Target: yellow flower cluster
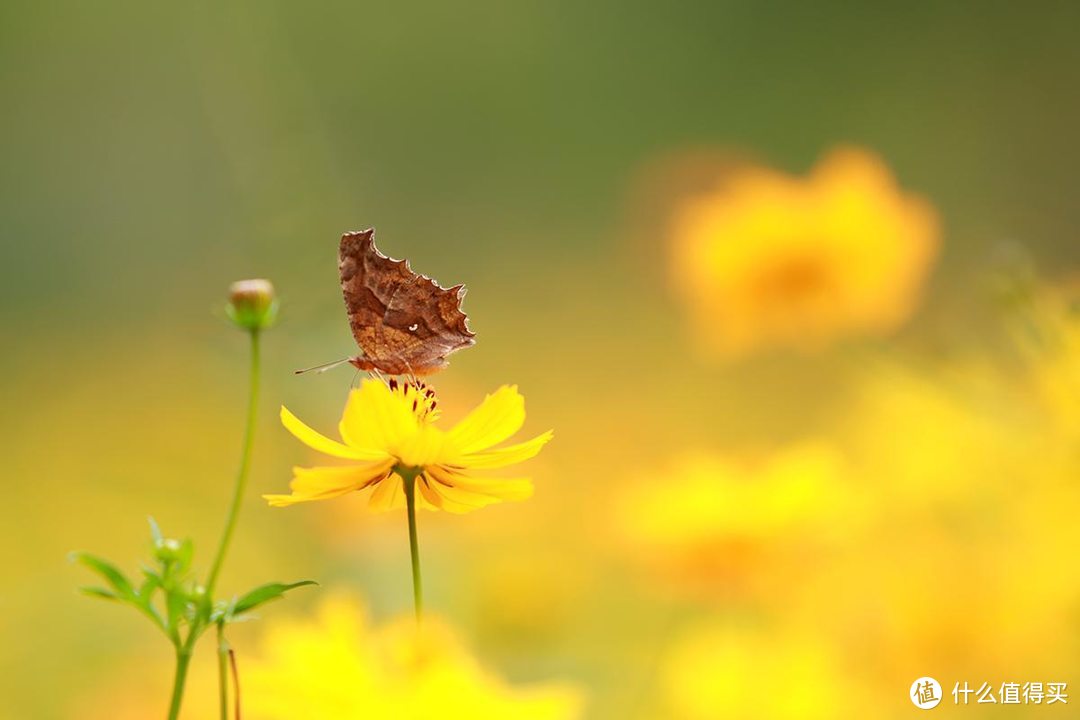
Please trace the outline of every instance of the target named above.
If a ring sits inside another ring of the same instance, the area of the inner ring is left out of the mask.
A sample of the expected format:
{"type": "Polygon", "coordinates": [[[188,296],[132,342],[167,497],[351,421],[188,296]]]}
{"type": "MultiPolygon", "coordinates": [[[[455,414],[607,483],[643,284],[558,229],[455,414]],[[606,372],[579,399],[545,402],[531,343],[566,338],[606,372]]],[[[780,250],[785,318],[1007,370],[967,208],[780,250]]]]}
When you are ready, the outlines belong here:
{"type": "Polygon", "coordinates": [[[736,717],[742,720],[827,720],[861,716],[869,705],[837,660],[828,642],[794,633],[771,633],[767,630],[749,628],[730,622],[705,622],[694,627],[677,641],[665,660],[662,682],[670,696],[671,705],[678,717],[687,720],[712,720],[723,717],[736,717]]]}
{"type": "MultiPolygon", "coordinates": [[[[303,620],[268,616],[256,651],[241,650],[238,656],[244,720],[297,720],[301,718],[344,720],[391,718],[398,720],[506,720],[577,720],[583,716],[584,694],[578,686],[557,682],[510,684],[482,664],[459,639],[450,626],[434,617],[427,617],[421,627],[410,617],[375,626],[369,619],[359,596],[338,593],[322,598],[313,615],[303,620]]],[[[161,680],[165,669],[143,661],[118,674],[114,682],[76,700],[69,716],[74,720],[143,720],[160,715],[161,680]]],[[[181,715],[188,720],[217,718],[216,679],[211,662],[196,665],[192,676],[191,701],[181,715]]]]}
{"type": "Polygon", "coordinates": [[[1072,519],[1080,505],[1080,457],[1062,421],[1076,401],[1070,380],[1080,357],[1073,352],[1069,303],[1039,304],[1038,344],[1033,343],[1029,317],[1018,348],[1033,361],[1027,373],[1014,362],[999,366],[977,355],[930,368],[879,360],[857,377],[848,409],[817,443],[791,446],[755,463],[704,453],[686,455],[626,488],[615,518],[630,556],[650,570],[650,592],[660,587],[696,604],[705,618],[686,623],[663,642],[669,647],[660,668],[666,716],[688,720],[721,717],[785,719],[860,717],[885,698],[902,697],[911,681],[922,675],[1026,680],[1064,671],[1075,652],[1061,628],[1072,629],[1080,572],[1067,554],[1080,540],[1080,527],[1072,519]]]}
{"type": "Polygon", "coordinates": [[[418,627],[410,616],[381,627],[370,626],[357,598],[338,595],[324,600],[311,620],[276,623],[266,637],[260,656],[244,663],[242,684],[246,702],[245,716],[257,720],[294,720],[305,717],[341,720],[365,720],[369,718],[394,718],[402,720],[446,720],[454,717],[481,720],[573,720],[581,716],[582,700],[579,691],[567,685],[552,684],[512,687],[482,667],[447,626],[431,617],[418,627]]]}

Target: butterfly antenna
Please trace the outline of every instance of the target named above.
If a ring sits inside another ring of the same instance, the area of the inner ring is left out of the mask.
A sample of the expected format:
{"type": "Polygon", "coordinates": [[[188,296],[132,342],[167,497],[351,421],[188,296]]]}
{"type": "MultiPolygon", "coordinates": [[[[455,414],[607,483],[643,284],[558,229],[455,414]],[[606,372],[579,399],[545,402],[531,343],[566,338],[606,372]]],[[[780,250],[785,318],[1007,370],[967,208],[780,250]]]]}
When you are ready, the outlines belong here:
{"type": "Polygon", "coordinates": [[[294,371],[294,374],[302,374],[313,371],[318,373],[322,373],[336,367],[349,362],[351,358],[346,357],[342,359],[307,368],[294,371]]]}

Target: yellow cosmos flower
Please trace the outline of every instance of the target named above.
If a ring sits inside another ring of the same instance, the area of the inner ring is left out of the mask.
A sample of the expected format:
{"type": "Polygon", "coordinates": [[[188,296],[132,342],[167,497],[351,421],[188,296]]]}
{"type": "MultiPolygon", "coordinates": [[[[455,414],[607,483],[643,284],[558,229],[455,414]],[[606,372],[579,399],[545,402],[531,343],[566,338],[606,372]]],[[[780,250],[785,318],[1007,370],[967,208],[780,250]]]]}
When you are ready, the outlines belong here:
{"type": "Polygon", "coordinates": [[[665,582],[659,588],[712,597],[718,593],[770,594],[774,578],[781,577],[788,583],[827,548],[840,544],[852,533],[861,511],[861,500],[847,481],[843,456],[828,444],[808,442],[783,448],[761,461],[748,463],[706,453],[687,453],[675,459],[670,470],[655,472],[627,486],[613,507],[615,529],[628,552],[665,582]]]}
{"type": "Polygon", "coordinates": [[[661,679],[675,717],[681,720],[713,720],[717,718],[738,718],[746,720],[826,720],[839,717],[858,717],[874,705],[868,701],[867,687],[849,668],[845,668],[830,644],[800,633],[748,628],[713,620],[694,627],[675,643],[665,660],[661,679]]]}
{"type": "Polygon", "coordinates": [[[1066,435],[1066,442],[1074,441],[1080,434],[1080,277],[1056,286],[1040,287],[1033,293],[1024,312],[1013,321],[1012,329],[1018,348],[1030,365],[1035,394],[1057,423],[1057,427],[1066,435]]]}
{"type": "Polygon", "coordinates": [[[282,406],[280,419],[286,428],[309,447],[336,458],[352,461],[349,465],[306,468],[295,467],[289,495],[264,495],[273,507],[326,499],[373,487],[369,505],[378,512],[402,507],[406,504],[404,477],[415,476],[418,506],[462,513],[497,502],[526,499],[532,492],[532,480],[523,477],[501,478],[478,476],[473,471],[502,468],[534,457],[553,435],[549,431],[523,443],[492,449],[519,431],[525,419],[524,400],[515,386],[502,386],[449,431],[434,426],[439,414],[434,391],[420,382],[388,382],[370,379],[351,392],[339,425],[340,442],[315,431],[282,406]]]}
{"type": "Polygon", "coordinates": [[[377,628],[372,626],[354,598],[334,596],[322,603],[313,621],[275,622],[257,658],[246,658],[241,667],[246,716],[259,720],[294,720],[298,718],[323,718],[341,720],[382,717],[406,720],[442,720],[450,718],[548,720],[570,720],[581,716],[581,695],[574,687],[551,683],[513,687],[488,670],[464,647],[450,627],[431,617],[420,628],[405,618],[377,628]]]}
{"type": "MultiPolygon", "coordinates": [[[[364,610],[365,603],[355,595],[338,592],[323,599],[309,618],[268,618],[255,646],[242,648],[238,657],[244,720],[368,720],[375,717],[396,720],[576,720],[581,717],[586,694],[574,683],[546,679],[511,683],[480,660],[447,623],[432,615],[419,628],[407,617],[375,625],[364,610]]],[[[72,720],[142,720],[159,717],[161,697],[169,688],[161,682],[170,668],[154,660],[132,660],[116,666],[86,693],[75,698],[66,717],[72,720]]],[[[216,664],[211,656],[197,656],[192,667],[190,690],[181,719],[204,720],[218,717],[216,664]]]]}
{"type": "Polygon", "coordinates": [[[901,193],[884,162],[863,150],[847,149],[829,154],[806,180],[751,166],[734,172],[715,190],[685,202],[675,215],[672,229],[673,283],[690,309],[696,335],[708,351],[724,356],[737,356],[762,347],[782,345],[813,349],[846,334],[882,334],[896,329],[912,314],[940,239],[935,211],[922,199],[901,193]]]}

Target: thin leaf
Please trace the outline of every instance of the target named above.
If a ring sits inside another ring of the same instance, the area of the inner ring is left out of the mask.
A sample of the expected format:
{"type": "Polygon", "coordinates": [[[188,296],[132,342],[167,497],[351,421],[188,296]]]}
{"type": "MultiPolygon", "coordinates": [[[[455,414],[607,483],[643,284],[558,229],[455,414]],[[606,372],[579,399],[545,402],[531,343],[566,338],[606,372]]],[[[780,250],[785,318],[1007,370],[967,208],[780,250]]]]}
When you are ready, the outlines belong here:
{"type": "Polygon", "coordinates": [[[285,592],[299,587],[319,584],[309,579],[289,584],[279,583],[270,583],[257,587],[239,598],[232,610],[232,614],[238,615],[251,610],[268,602],[282,597],[285,592]]]}
{"type": "Polygon", "coordinates": [[[167,627],[173,631],[178,631],[181,624],[181,620],[187,619],[187,615],[190,599],[187,589],[181,586],[173,586],[163,588],[165,593],[165,603],[167,623],[167,627]]]}
{"type": "Polygon", "coordinates": [[[185,573],[190,568],[194,551],[194,547],[193,542],[189,539],[185,539],[180,543],[180,547],[177,553],[177,570],[178,574],[185,573]]]}
{"type": "Polygon", "coordinates": [[[85,553],[75,553],[74,559],[102,576],[119,596],[128,599],[134,598],[134,590],[130,582],[120,570],[104,559],[85,553]]]}
{"type": "Polygon", "coordinates": [[[113,592],[99,587],[83,587],[79,589],[85,595],[104,599],[114,601],[124,602],[126,600],[113,592]]]}
{"type": "Polygon", "coordinates": [[[153,624],[164,632],[171,640],[171,636],[164,622],[156,608],[149,604],[144,605],[138,605],[136,606],[153,624]]]}
{"type": "Polygon", "coordinates": [[[144,571],[145,578],[138,590],[136,594],[140,604],[149,605],[152,599],[153,594],[156,589],[161,586],[161,581],[159,576],[155,573],[144,571]]]}

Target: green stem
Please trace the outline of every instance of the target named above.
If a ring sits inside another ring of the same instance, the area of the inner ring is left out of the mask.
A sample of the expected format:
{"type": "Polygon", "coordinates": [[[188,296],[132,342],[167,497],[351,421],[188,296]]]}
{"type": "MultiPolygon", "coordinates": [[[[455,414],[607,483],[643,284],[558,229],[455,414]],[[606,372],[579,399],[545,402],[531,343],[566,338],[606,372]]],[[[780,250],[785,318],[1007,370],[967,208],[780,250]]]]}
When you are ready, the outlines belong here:
{"type": "Polygon", "coordinates": [[[399,471],[403,480],[407,511],[414,596],[415,611],[417,622],[421,621],[423,606],[423,594],[416,521],[415,485],[417,472],[403,472],[399,471]]]}
{"type": "Polygon", "coordinates": [[[229,663],[231,667],[232,679],[234,691],[234,720],[241,720],[241,696],[239,674],[235,651],[230,647],[228,653],[229,663]]]}
{"type": "Polygon", "coordinates": [[[240,466],[237,474],[234,492],[225,528],[206,585],[206,595],[211,598],[236,526],[249,474],[256,421],[259,384],[260,349],[258,328],[250,330],[251,344],[250,385],[248,408],[240,466]]]}
{"type": "MultiPolygon", "coordinates": [[[[250,329],[251,351],[248,408],[240,464],[236,479],[234,492],[225,527],[205,588],[205,598],[211,598],[237,522],[249,473],[257,411],[260,359],[259,328],[250,329]]],[[[189,629],[186,641],[177,647],[176,658],[176,669],[168,720],[178,720],[188,671],[195,644],[205,627],[202,617],[195,620],[189,629]]]]}
{"type": "Polygon", "coordinates": [[[188,668],[191,658],[190,652],[186,649],[178,649],[176,655],[176,665],[172,695],[168,717],[168,720],[176,720],[178,719],[184,691],[188,668]]]}
{"type": "Polygon", "coordinates": [[[219,704],[219,710],[220,720],[228,720],[228,659],[229,647],[224,636],[224,622],[217,622],[218,658],[219,704]]]}

